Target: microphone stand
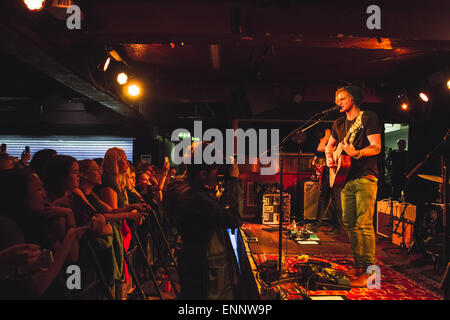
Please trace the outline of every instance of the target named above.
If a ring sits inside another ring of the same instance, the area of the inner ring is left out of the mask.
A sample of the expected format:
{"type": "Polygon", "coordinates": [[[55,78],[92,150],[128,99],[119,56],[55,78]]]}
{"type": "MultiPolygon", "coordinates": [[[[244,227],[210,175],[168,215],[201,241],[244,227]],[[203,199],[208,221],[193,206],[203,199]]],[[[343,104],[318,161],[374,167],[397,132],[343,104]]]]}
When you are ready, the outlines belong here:
{"type": "Polygon", "coordinates": [[[448,259],[449,237],[448,222],[449,224],[448,215],[448,207],[447,188],[448,184],[447,167],[447,154],[444,152],[447,150],[440,150],[447,144],[450,133],[450,130],[448,130],[443,139],[441,143],[440,143],[413,169],[406,175],[406,180],[408,180],[429,160],[435,156],[435,154],[441,154],[441,168],[442,180],[441,197],[443,205],[443,228],[444,232],[443,249],[443,259],[444,267],[448,264],[448,259]]]}
{"type": "Polygon", "coordinates": [[[279,145],[280,149],[280,186],[279,217],[279,243],[278,266],[279,277],[281,280],[283,267],[282,262],[282,224],[284,219],[283,204],[283,194],[284,190],[283,181],[283,170],[284,160],[282,154],[283,145],[287,140],[289,138],[295,134],[303,133],[323,120],[324,117],[328,115],[329,112],[334,111],[336,107],[334,107],[315,114],[306,122],[301,126],[295,129],[284,138],[279,145]],[[306,127],[316,116],[321,116],[313,124],[306,127]]]}

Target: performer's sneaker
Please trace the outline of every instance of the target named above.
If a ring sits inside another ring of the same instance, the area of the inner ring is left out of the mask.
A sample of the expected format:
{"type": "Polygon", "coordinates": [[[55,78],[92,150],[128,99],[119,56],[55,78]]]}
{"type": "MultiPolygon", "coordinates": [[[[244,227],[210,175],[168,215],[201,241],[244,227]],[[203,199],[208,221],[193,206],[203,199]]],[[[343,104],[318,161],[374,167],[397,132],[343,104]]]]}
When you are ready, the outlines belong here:
{"type": "Polygon", "coordinates": [[[359,287],[359,288],[363,287],[367,287],[367,281],[370,276],[369,274],[365,273],[363,274],[362,274],[357,277],[350,280],[350,286],[353,287],[359,287]]]}
{"type": "Polygon", "coordinates": [[[361,276],[363,273],[363,269],[361,268],[353,268],[351,269],[345,273],[347,277],[351,278],[355,278],[361,276]]]}

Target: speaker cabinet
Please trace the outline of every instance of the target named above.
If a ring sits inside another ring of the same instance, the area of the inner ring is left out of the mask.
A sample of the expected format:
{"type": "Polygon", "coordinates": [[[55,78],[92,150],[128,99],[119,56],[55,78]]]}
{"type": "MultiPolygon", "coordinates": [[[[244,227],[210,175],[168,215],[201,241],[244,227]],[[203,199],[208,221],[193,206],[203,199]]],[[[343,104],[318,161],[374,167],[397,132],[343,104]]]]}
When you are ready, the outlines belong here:
{"type": "Polygon", "coordinates": [[[311,220],[315,220],[317,217],[317,212],[320,194],[320,183],[313,181],[305,181],[304,184],[304,219],[311,220]]]}
{"type": "MultiPolygon", "coordinates": [[[[377,234],[382,236],[385,237],[390,237],[392,232],[392,223],[390,213],[391,209],[390,204],[390,200],[386,199],[378,201],[377,202],[377,209],[376,230],[377,234]]],[[[399,202],[394,201],[393,206],[399,202]]]]}

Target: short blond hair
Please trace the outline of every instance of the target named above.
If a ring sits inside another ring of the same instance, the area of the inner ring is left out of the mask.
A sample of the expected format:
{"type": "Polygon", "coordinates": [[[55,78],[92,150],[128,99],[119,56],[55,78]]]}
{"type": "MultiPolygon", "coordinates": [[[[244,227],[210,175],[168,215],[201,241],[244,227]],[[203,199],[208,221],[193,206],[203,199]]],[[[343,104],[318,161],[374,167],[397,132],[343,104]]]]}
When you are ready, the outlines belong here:
{"type": "Polygon", "coordinates": [[[339,87],[341,88],[338,88],[335,94],[335,102],[338,106],[338,101],[337,97],[339,93],[344,92],[348,93],[348,94],[353,101],[353,102],[355,101],[354,98],[350,92],[344,87],[339,87]]]}

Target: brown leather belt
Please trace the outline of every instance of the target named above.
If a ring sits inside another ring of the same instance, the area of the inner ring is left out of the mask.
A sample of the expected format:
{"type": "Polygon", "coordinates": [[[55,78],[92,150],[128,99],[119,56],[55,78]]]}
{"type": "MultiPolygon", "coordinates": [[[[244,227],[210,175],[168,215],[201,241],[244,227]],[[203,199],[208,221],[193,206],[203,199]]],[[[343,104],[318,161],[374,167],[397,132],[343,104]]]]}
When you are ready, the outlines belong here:
{"type": "Polygon", "coordinates": [[[366,178],[372,181],[376,182],[379,180],[373,175],[367,175],[363,177],[366,178]]]}

